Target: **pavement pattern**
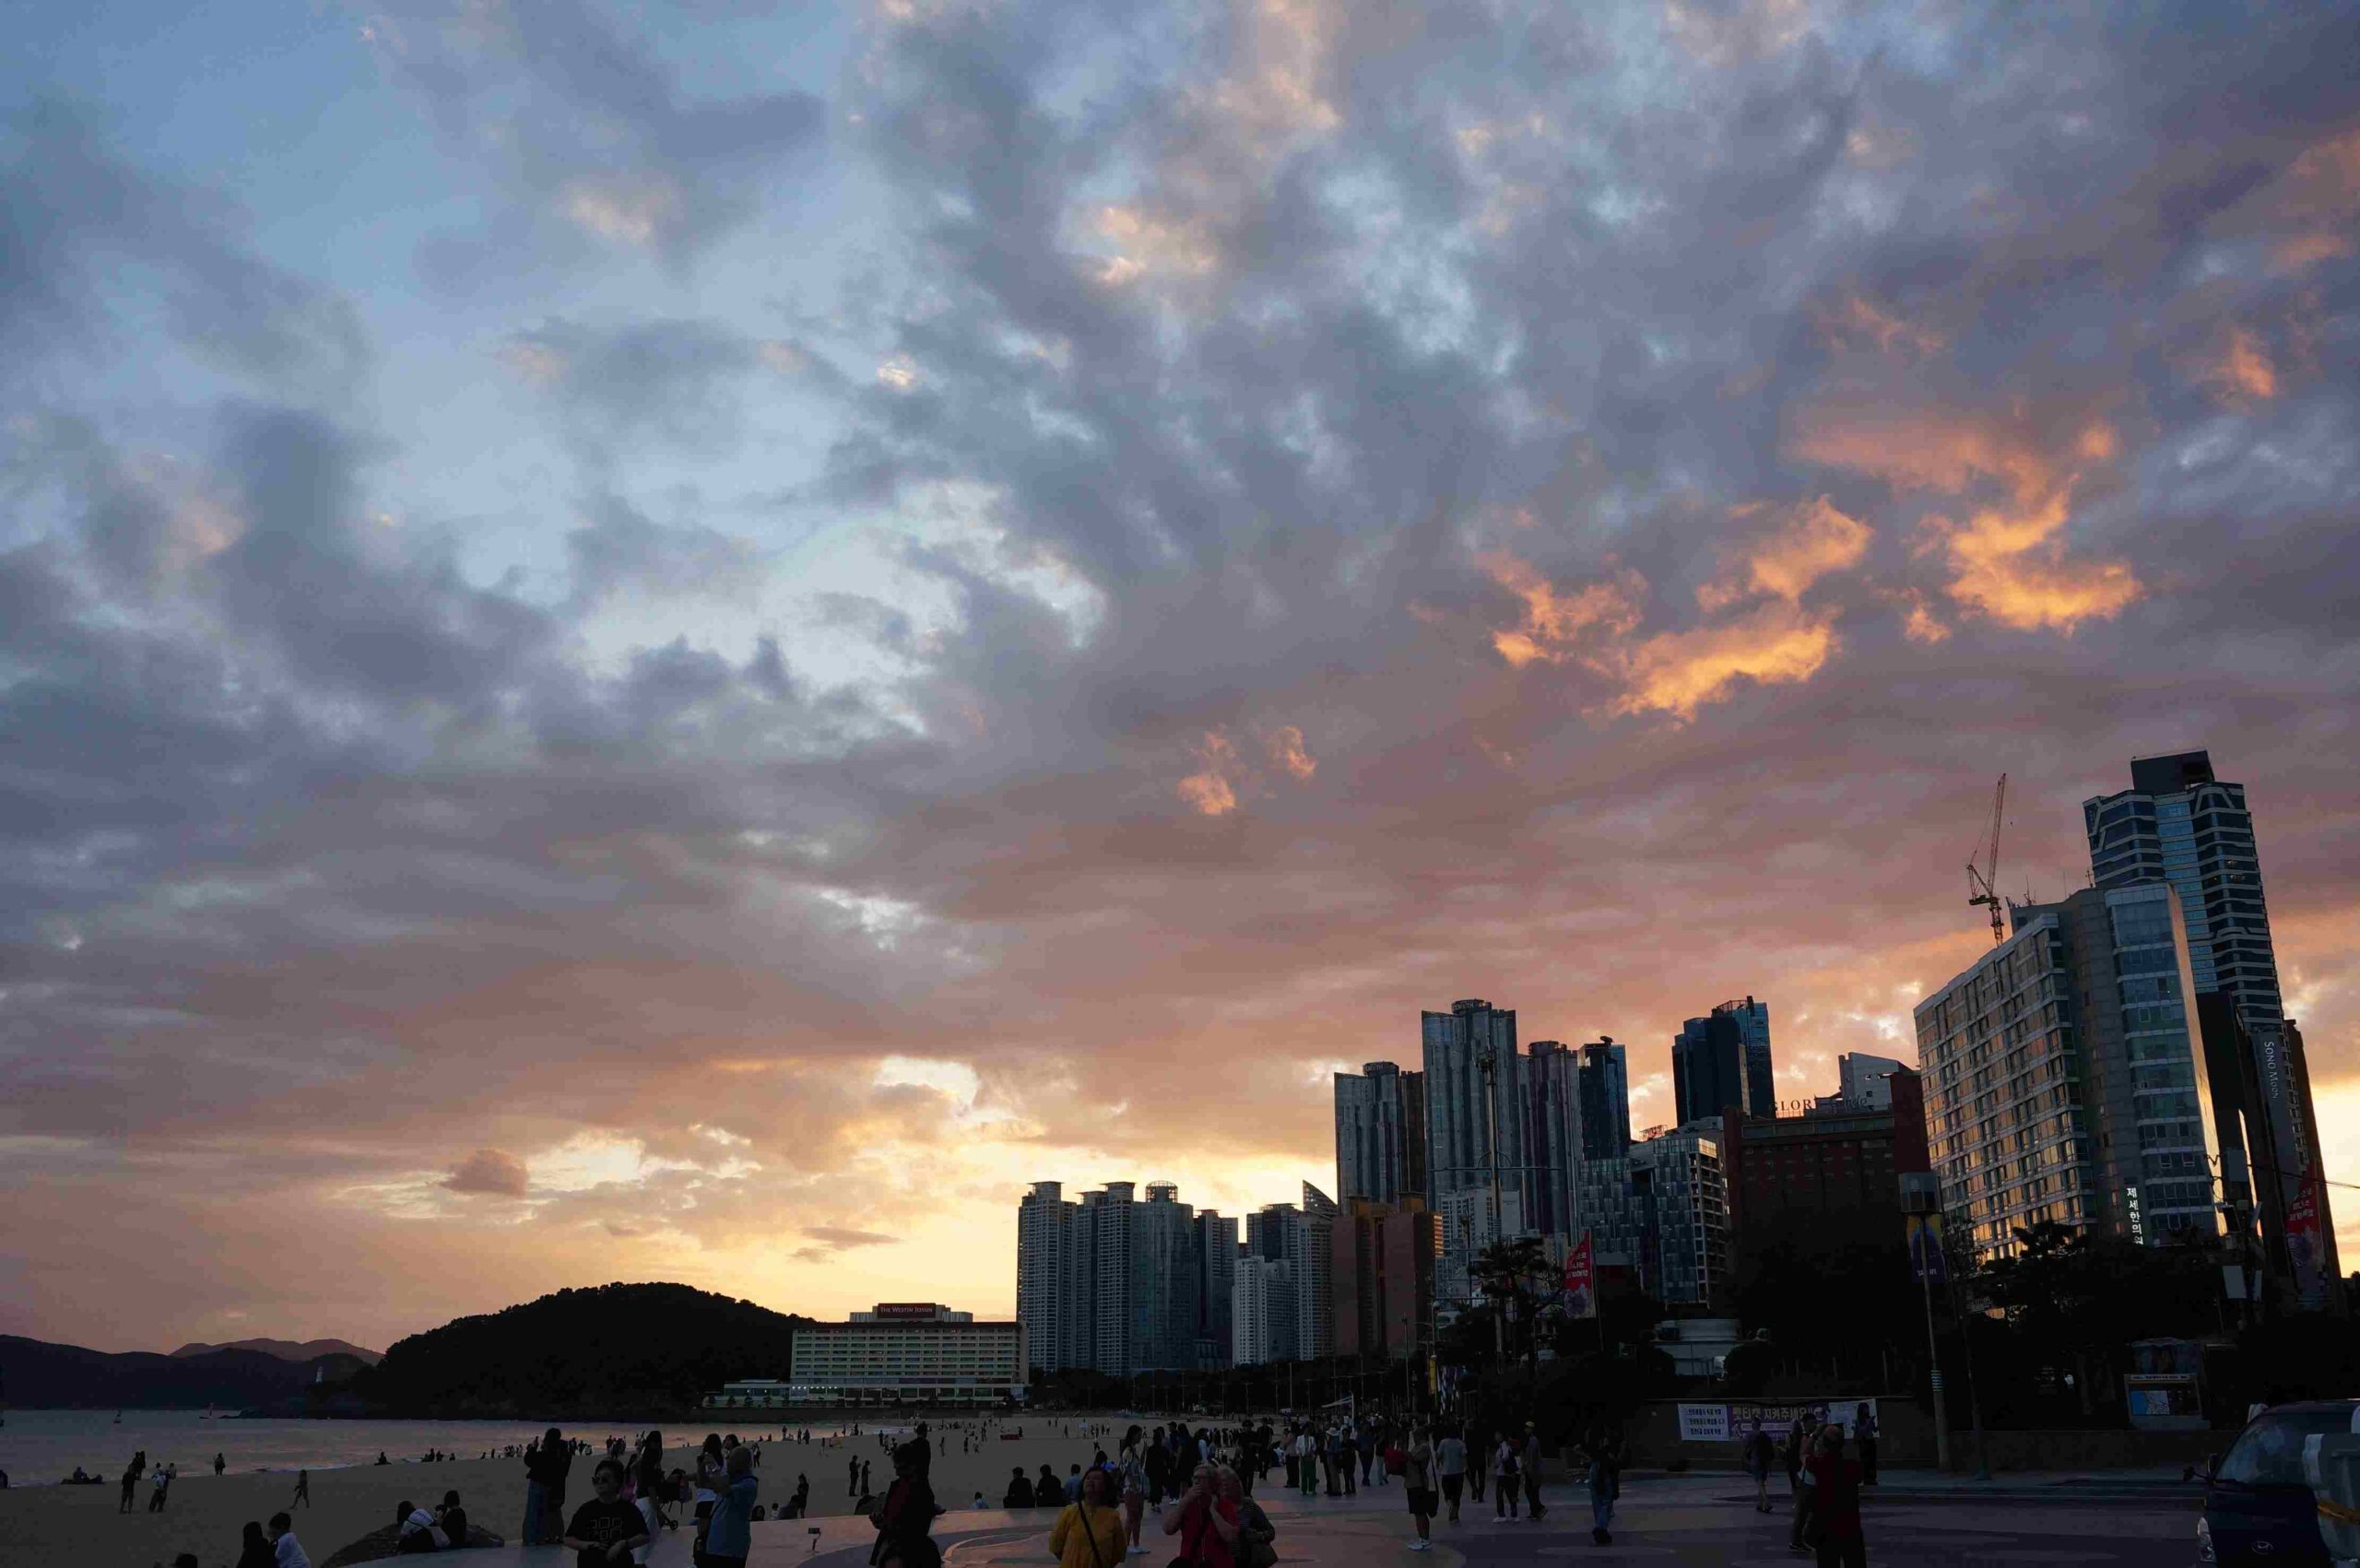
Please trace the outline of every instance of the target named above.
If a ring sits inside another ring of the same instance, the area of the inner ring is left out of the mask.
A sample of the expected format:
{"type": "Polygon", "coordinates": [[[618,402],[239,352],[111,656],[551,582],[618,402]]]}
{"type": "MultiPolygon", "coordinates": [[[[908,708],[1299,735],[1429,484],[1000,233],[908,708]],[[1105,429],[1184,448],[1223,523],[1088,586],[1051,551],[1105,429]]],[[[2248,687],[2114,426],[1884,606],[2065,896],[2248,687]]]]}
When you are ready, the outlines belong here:
{"type": "MultiPolygon", "coordinates": [[[[1256,1491],[1278,1528],[1279,1568],[1550,1568],[1570,1563],[1611,1568],[1792,1568],[1813,1559],[1788,1551],[1786,1500],[1775,1494],[1772,1515],[1756,1513],[1750,1485],[1731,1475],[1626,1476],[1608,1546],[1593,1544],[1586,1491],[1551,1480],[1543,1492],[1550,1505],[1544,1521],[1494,1521],[1490,1504],[1465,1503],[1460,1523],[1434,1526],[1435,1550],[1422,1554],[1407,1549],[1413,1533],[1398,1482],[1339,1499],[1301,1499],[1273,1478],[1256,1491]]],[[[1864,1521],[1870,1563],[1936,1568],[2195,1568],[2196,1490],[2126,1487],[2021,1477],[1985,1486],[1894,1475],[1908,1490],[1866,1492],[1864,1521]]],[[[934,1533],[950,1568],[1044,1568],[1052,1514],[962,1510],[942,1515],[934,1533]]],[[[749,1568],[864,1568],[875,1534],[865,1520],[840,1518],[757,1523],[749,1568]]],[[[479,1568],[510,1562],[559,1568],[571,1555],[552,1549],[507,1549],[467,1556],[479,1568]]],[[[1164,1568],[1177,1550],[1150,1515],[1141,1536],[1150,1551],[1131,1560],[1132,1568],[1164,1568]]],[[[685,1535],[667,1535],[657,1544],[650,1568],[686,1568],[690,1555],[685,1535]]]]}

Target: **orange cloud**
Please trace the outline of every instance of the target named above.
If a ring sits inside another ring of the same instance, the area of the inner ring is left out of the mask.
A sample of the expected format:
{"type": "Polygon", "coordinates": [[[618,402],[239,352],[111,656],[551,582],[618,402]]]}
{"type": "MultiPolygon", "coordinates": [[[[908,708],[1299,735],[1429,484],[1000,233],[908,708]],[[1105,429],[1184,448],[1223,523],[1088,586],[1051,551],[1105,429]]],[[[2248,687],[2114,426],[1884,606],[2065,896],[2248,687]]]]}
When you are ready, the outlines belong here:
{"type": "Polygon", "coordinates": [[[2053,454],[2030,434],[1992,422],[1934,412],[1892,416],[1848,414],[1826,417],[1808,425],[1796,444],[1800,456],[1880,477],[1899,488],[1931,489],[1963,495],[1981,481],[1997,481],[2006,501],[1972,510],[1963,523],[1937,513],[1923,523],[1926,543],[1944,552],[1953,573],[1945,590],[1953,600],[2012,628],[2071,631],[2085,619],[2109,618],[2142,596],[2144,588],[2123,562],[2080,562],[2066,558],[2061,536],[2084,466],[2110,462],[2117,451],[2117,436],[2102,420],[2084,425],[2064,454],[2053,454]]]}
{"type": "Polygon", "coordinates": [[[1830,618],[1804,616],[1789,603],[1774,602],[1733,622],[1659,634],[1621,652],[1608,662],[1626,685],[1612,709],[1619,713],[1668,713],[1683,722],[1693,720],[1701,705],[1726,698],[1740,680],[1768,685],[1803,683],[1824,666],[1837,643],[1830,618]]]}
{"type": "Polygon", "coordinates": [[[1896,597],[1903,609],[1903,627],[1906,637],[1912,642],[1929,644],[1946,640],[1951,634],[1951,629],[1933,613],[1921,592],[1914,588],[1902,591],[1896,597]]]}
{"type": "Polygon", "coordinates": [[[1208,817],[1219,817],[1235,809],[1239,799],[1230,776],[1238,771],[1239,760],[1234,744],[1222,730],[1209,731],[1195,749],[1200,770],[1179,780],[1174,787],[1192,810],[1208,817]]]}
{"type": "Polygon", "coordinates": [[[2229,340],[2219,360],[2205,370],[2202,378],[2214,386],[2217,395],[2223,401],[2233,404],[2274,398],[2278,391],[2278,377],[2275,366],[2257,335],[2242,326],[2232,329],[2229,340]]]}
{"type": "Polygon", "coordinates": [[[1302,731],[1297,725],[1280,726],[1267,738],[1266,749],[1271,763],[1299,781],[1307,781],[1315,775],[1317,764],[1307,749],[1302,731]]]}
{"type": "MultiPolygon", "coordinates": [[[[1863,558],[1873,532],[1868,525],[1836,509],[1824,495],[1786,510],[1782,524],[1746,556],[1740,571],[1707,583],[1697,591],[1700,607],[1711,611],[1758,594],[1795,603],[1822,578],[1854,566],[1863,558]]],[[[1764,510],[1759,505],[1738,508],[1731,515],[1747,518],[1764,510]]]]}
{"type": "Polygon", "coordinates": [[[1874,343],[1879,351],[1890,353],[1896,345],[1920,355],[1929,354],[1942,348],[1946,338],[1934,329],[1916,324],[1859,294],[1847,294],[1840,304],[1819,313],[1820,325],[1832,341],[1852,341],[1864,338],[1874,343]]]}
{"type": "Polygon", "coordinates": [[[1646,585],[1634,572],[1625,572],[1619,581],[1588,584],[1569,595],[1563,595],[1529,563],[1498,550],[1479,557],[1477,563],[1494,582],[1523,601],[1525,611],[1520,627],[1493,632],[1493,647],[1516,668],[1540,661],[1556,664],[1579,655],[1576,641],[1599,630],[1614,636],[1626,633],[1637,626],[1641,615],[1635,599],[1646,585]]]}
{"type": "MultiPolygon", "coordinates": [[[[1563,592],[1529,564],[1499,551],[1478,558],[1486,573],[1522,600],[1526,610],[1520,627],[1493,632],[1494,648],[1513,666],[1574,663],[1611,680],[1621,690],[1607,709],[1617,713],[1665,713],[1685,723],[1705,703],[1726,698],[1741,679],[1780,685],[1806,680],[1823,666],[1837,644],[1830,616],[1804,614],[1793,600],[1819,574],[1809,560],[1857,560],[1867,531],[1842,513],[1806,505],[1747,567],[1767,559],[1768,602],[1722,623],[1652,635],[1633,643],[1622,641],[1639,625],[1645,580],[1626,570],[1616,579],[1563,592]],[[1862,531],[1858,545],[1829,543],[1842,530],[1830,525],[1830,517],[1862,531]],[[1782,544],[1798,548],[1792,556],[1780,553],[1782,544]]],[[[1734,593],[1705,607],[1717,609],[1740,595],[1734,593]]]]}

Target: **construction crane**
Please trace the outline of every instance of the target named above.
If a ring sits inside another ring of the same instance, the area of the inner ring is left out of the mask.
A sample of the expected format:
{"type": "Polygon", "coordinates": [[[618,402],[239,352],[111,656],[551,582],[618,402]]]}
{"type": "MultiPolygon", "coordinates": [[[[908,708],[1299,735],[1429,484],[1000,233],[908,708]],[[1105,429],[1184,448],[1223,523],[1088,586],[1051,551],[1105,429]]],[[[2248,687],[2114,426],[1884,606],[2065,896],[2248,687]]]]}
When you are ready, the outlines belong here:
{"type": "Polygon", "coordinates": [[[1969,906],[1988,908],[1994,944],[2005,940],[2003,902],[1996,890],[2000,839],[2008,777],[2003,772],[1996,784],[1988,835],[1977,843],[1965,867],[1970,892],[1969,906]],[[1975,856],[1984,856],[1985,864],[1978,868],[1975,856]]]}

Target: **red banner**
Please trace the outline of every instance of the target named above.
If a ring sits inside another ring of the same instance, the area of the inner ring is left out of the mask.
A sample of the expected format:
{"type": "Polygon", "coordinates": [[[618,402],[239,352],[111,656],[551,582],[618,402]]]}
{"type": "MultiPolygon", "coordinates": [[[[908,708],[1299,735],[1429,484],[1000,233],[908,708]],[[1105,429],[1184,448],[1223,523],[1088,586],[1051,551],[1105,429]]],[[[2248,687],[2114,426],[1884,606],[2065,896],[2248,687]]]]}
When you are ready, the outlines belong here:
{"type": "Polygon", "coordinates": [[[1564,1311],[1568,1317],[1586,1318],[1596,1315],[1592,1233],[1586,1231],[1567,1254],[1564,1273],[1564,1311]]]}

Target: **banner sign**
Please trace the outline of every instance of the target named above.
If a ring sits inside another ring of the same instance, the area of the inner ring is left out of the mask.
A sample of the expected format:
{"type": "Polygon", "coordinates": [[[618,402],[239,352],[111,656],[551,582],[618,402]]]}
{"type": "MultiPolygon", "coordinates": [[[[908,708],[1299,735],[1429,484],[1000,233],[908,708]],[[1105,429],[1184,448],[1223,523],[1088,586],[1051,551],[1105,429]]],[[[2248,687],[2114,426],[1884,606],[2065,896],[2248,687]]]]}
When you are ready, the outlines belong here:
{"type": "Polygon", "coordinates": [[[1932,1213],[1905,1215],[1908,1250],[1911,1260],[1914,1279],[1925,1285],[1940,1285],[1947,1282],[1947,1260],[1942,1243],[1941,1214],[1932,1213]]]}
{"type": "Polygon", "coordinates": [[[1729,1409],[1727,1405],[1682,1404],[1678,1406],[1681,1441],[1684,1443],[1719,1443],[1728,1441],[1730,1435],[1729,1409]]]}
{"type": "Polygon", "coordinates": [[[1569,1318],[1590,1318],[1596,1315],[1597,1308],[1594,1280],[1593,1244],[1591,1232],[1585,1231],[1579,1241],[1567,1254],[1564,1273],[1564,1314],[1569,1318]]]}
{"type": "Polygon", "coordinates": [[[1809,1432],[1832,1421],[1842,1429],[1847,1440],[1857,1440],[1858,1406],[1867,1405],[1871,1421],[1875,1421],[1876,1400],[1836,1398],[1768,1401],[1744,1400],[1723,1404],[1680,1404],[1677,1409],[1682,1443],[1717,1444],[1744,1439],[1758,1426],[1781,1442],[1794,1421],[1801,1420],[1809,1432]]]}

